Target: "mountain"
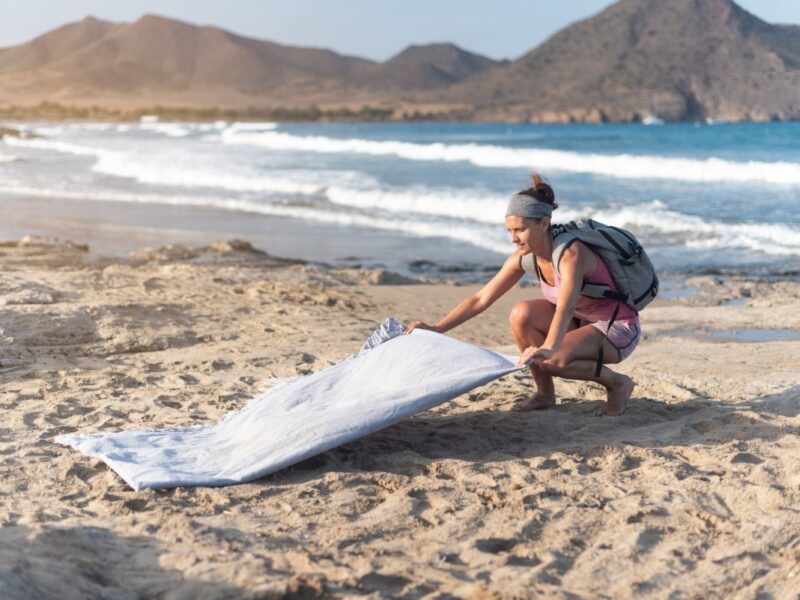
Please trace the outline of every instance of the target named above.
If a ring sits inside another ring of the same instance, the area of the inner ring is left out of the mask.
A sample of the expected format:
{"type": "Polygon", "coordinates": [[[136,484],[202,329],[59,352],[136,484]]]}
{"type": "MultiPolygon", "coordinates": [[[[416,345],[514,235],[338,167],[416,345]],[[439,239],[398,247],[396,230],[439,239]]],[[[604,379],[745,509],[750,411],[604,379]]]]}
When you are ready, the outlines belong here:
{"type": "Polygon", "coordinates": [[[153,15],[146,15],[134,23],[112,25],[92,18],[60,28],[26,44],[0,51],[0,80],[5,88],[21,87],[28,91],[44,91],[67,97],[87,95],[101,98],[121,95],[182,96],[212,94],[233,99],[245,96],[293,94],[302,92],[305,87],[317,88],[347,78],[373,65],[371,61],[337,54],[331,51],[309,48],[295,48],[242,37],[214,27],[201,27],[153,15]],[[41,47],[59,49],[59,52],[42,52],[41,47]]]}
{"type": "Polygon", "coordinates": [[[441,118],[492,121],[636,121],[651,116],[667,120],[729,119],[738,120],[800,119],[800,26],[768,24],[728,0],[621,0],[595,16],[567,27],[513,62],[497,62],[446,43],[409,47],[383,63],[316,48],[293,47],[244,37],[214,27],[198,26],[149,14],[133,23],[110,23],[91,18],[56,29],[29,42],[0,51],[0,106],[14,103],[33,104],[44,99],[66,104],[143,107],[159,104],[176,107],[268,107],[302,109],[317,104],[330,109],[325,115],[353,115],[364,105],[382,118],[441,118]]]}
{"type": "Polygon", "coordinates": [[[365,85],[381,89],[399,90],[430,89],[441,88],[463,80],[477,73],[489,70],[500,63],[483,56],[469,52],[449,43],[424,45],[412,45],[385,62],[374,66],[360,82],[365,85]]]}
{"type": "Polygon", "coordinates": [[[92,17],[88,17],[82,21],[65,25],[57,29],[36,38],[29,43],[0,51],[0,71],[25,71],[39,68],[61,57],[72,53],[102,38],[113,28],[113,24],[96,19],[92,17]]]}
{"type": "Polygon", "coordinates": [[[276,101],[349,100],[354,94],[366,98],[379,97],[392,90],[415,91],[434,89],[457,82],[471,74],[493,66],[496,62],[448,44],[412,47],[383,64],[322,49],[286,46],[244,37],[213,27],[198,26],[153,15],[146,15],[134,23],[111,24],[89,17],[80,22],[67,25],[19,46],[0,50],[0,96],[48,94],[48,98],[105,100],[122,98],[129,102],[154,99],[193,104],[212,103],[234,104],[276,101]]]}
{"type": "Polygon", "coordinates": [[[546,121],[593,120],[629,121],[652,115],[671,120],[722,119],[800,119],[800,27],[767,24],[728,0],[622,0],[599,14],[560,31],[538,47],[508,65],[469,79],[425,100],[468,102],[474,106],[473,118],[546,121]]]}

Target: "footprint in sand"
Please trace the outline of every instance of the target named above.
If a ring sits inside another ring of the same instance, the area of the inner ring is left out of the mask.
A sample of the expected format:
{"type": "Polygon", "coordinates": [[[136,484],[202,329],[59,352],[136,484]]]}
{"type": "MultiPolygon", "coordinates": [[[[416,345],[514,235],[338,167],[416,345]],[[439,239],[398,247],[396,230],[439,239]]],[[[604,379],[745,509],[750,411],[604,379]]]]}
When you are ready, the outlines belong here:
{"type": "Polygon", "coordinates": [[[494,554],[498,554],[508,552],[514,548],[519,542],[518,540],[507,538],[487,538],[478,540],[475,543],[475,547],[482,552],[494,554]]]}
{"type": "Polygon", "coordinates": [[[358,583],[359,587],[370,591],[374,590],[392,594],[400,592],[406,585],[410,583],[410,579],[397,575],[388,575],[377,573],[369,573],[359,578],[358,583]]]}
{"type": "Polygon", "coordinates": [[[506,565],[510,566],[527,567],[534,567],[539,565],[542,561],[538,558],[534,556],[532,557],[516,555],[509,555],[506,561],[506,565]]]}
{"type": "MultiPolygon", "coordinates": [[[[91,467],[84,465],[76,464],[72,464],[66,471],[61,479],[77,478],[86,484],[93,478],[105,470],[105,466],[91,467]]],[[[98,463],[100,466],[102,463],[98,463]]]]}
{"type": "Polygon", "coordinates": [[[302,353],[300,358],[300,362],[306,364],[313,364],[317,360],[315,356],[307,353],[302,353]]]}
{"type": "Polygon", "coordinates": [[[124,507],[133,512],[140,512],[146,510],[148,506],[147,499],[135,498],[134,499],[126,500],[123,504],[124,507]]]}
{"type": "Polygon", "coordinates": [[[564,493],[557,489],[548,487],[538,493],[538,498],[541,500],[557,500],[564,496],[564,493]]]}
{"type": "Polygon", "coordinates": [[[637,469],[642,465],[642,459],[637,457],[631,456],[627,455],[629,456],[625,456],[620,467],[620,471],[629,471],[637,469]]]}
{"type": "Polygon", "coordinates": [[[58,404],[55,409],[54,413],[51,413],[45,420],[52,424],[56,424],[54,420],[66,419],[75,416],[82,416],[94,411],[94,409],[82,405],[76,400],[68,400],[68,401],[58,404]]]}
{"type": "Polygon", "coordinates": [[[662,535],[658,530],[648,527],[638,535],[635,545],[636,551],[640,553],[647,552],[653,549],[662,539],[662,535]]]}
{"type": "Polygon", "coordinates": [[[182,408],[183,404],[177,401],[169,399],[169,397],[161,396],[155,398],[155,404],[158,406],[166,407],[178,410],[182,408]]]}
{"type": "Polygon", "coordinates": [[[464,561],[460,557],[458,553],[441,553],[441,552],[437,554],[437,559],[441,562],[454,565],[465,565],[464,561]]]}
{"type": "MultiPolygon", "coordinates": [[[[79,428],[72,426],[59,426],[53,428],[48,431],[48,439],[41,439],[33,445],[38,446],[42,446],[51,444],[50,436],[54,437],[60,435],[71,434],[77,432],[79,428]]],[[[49,418],[46,419],[49,423],[54,424],[49,418]]]]}
{"type": "Polygon", "coordinates": [[[753,454],[745,452],[740,452],[734,456],[731,460],[732,464],[742,463],[749,464],[760,464],[764,462],[761,458],[753,454]]]}
{"type": "MultiPolygon", "coordinates": [[[[415,517],[422,518],[423,514],[433,507],[427,498],[427,493],[423,490],[411,490],[406,493],[409,497],[415,500],[412,508],[410,514],[415,517]]],[[[426,518],[425,522],[429,522],[426,518]]]]}
{"type": "Polygon", "coordinates": [[[32,411],[34,412],[29,412],[24,415],[22,420],[24,426],[28,428],[32,428],[35,424],[38,418],[41,413],[38,411],[32,411]]]}
{"type": "Polygon", "coordinates": [[[698,473],[698,469],[692,465],[684,462],[678,465],[674,472],[675,477],[680,481],[681,481],[698,473]]]}
{"type": "Polygon", "coordinates": [[[553,469],[559,467],[559,462],[554,459],[545,459],[538,467],[539,469],[544,470],[548,470],[553,469]]]}
{"type": "Polygon", "coordinates": [[[155,292],[164,289],[165,285],[164,281],[158,278],[151,278],[144,281],[143,284],[144,290],[149,293],[155,292]]]}
{"type": "Polygon", "coordinates": [[[719,429],[720,425],[715,421],[703,421],[691,425],[691,428],[700,433],[707,433],[719,429]]]}

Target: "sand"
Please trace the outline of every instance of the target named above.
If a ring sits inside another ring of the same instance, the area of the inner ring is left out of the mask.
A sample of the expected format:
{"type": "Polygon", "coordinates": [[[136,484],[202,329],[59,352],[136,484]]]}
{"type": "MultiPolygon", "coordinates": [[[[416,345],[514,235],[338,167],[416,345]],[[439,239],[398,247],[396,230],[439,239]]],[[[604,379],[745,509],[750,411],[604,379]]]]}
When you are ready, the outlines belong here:
{"type": "MultiPolygon", "coordinates": [[[[797,598],[800,586],[800,283],[705,277],[686,282],[695,293],[651,306],[641,315],[646,336],[637,352],[619,368],[638,382],[626,414],[616,418],[596,417],[603,391],[588,383],[558,381],[559,405],[551,411],[519,414],[508,409],[532,389],[529,377],[518,373],[428,412],[266,478],[240,486],[133,492],[102,463],[52,442],[57,434],[210,423],[244,404],[269,380],[321,370],[351,354],[384,316],[434,321],[474,287],[443,284],[412,285],[383,271],[326,268],[268,256],[239,241],[200,247],[173,246],[116,258],[102,257],[77,244],[32,239],[0,246],[0,404],[5,412],[0,434],[0,598],[246,598],[250,597],[565,598],[797,598]],[[725,330],[786,329],[795,339],[764,341],[723,340],[725,330]]],[[[517,288],[482,315],[452,332],[455,337],[512,353],[506,317],[515,300],[539,296],[533,287],[517,288]]]]}

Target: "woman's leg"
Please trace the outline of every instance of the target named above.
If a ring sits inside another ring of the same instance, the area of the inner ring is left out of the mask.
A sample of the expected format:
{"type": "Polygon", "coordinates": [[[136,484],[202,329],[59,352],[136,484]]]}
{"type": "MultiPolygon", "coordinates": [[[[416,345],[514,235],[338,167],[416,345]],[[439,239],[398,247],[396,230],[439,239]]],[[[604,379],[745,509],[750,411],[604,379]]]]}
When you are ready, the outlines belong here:
{"type": "MultiPolygon", "coordinates": [[[[555,306],[546,300],[519,301],[510,312],[509,318],[512,334],[520,352],[531,346],[539,346],[544,342],[550,327],[555,311],[555,306]]],[[[531,365],[531,371],[538,390],[534,395],[515,404],[512,410],[521,411],[550,408],[555,405],[555,391],[552,377],[543,367],[536,365],[531,365]]],[[[574,322],[569,329],[576,328],[574,322]]]]}
{"type": "Polygon", "coordinates": [[[619,353],[616,347],[607,340],[602,332],[590,324],[568,332],[562,344],[553,356],[542,363],[542,368],[548,375],[571,379],[594,381],[604,386],[607,390],[607,403],[601,414],[618,415],[624,412],[627,401],[636,385],[632,379],[603,366],[599,376],[595,376],[599,349],[602,342],[604,351],[604,364],[611,364],[619,362],[619,353]]]}

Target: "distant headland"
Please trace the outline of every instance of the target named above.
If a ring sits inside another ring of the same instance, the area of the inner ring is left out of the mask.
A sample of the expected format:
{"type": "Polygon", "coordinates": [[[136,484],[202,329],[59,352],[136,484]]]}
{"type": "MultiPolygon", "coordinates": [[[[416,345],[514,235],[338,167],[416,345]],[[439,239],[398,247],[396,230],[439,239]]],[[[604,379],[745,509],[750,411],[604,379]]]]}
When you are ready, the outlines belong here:
{"type": "Polygon", "coordinates": [[[498,62],[447,43],[409,47],[383,63],[315,48],[293,47],[244,37],[213,27],[194,25],[149,14],[132,23],[112,23],[90,17],[55,29],[29,42],[0,50],[0,118],[132,120],[147,113],[175,119],[200,120],[225,119],[291,121],[408,121],[433,120],[557,123],[563,122],[758,121],[800,119],[800,26],[767,24],[729,0],[621,0],[597,15],[567,27],[516,60],[498,62]]]}

